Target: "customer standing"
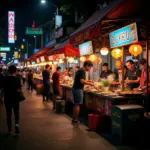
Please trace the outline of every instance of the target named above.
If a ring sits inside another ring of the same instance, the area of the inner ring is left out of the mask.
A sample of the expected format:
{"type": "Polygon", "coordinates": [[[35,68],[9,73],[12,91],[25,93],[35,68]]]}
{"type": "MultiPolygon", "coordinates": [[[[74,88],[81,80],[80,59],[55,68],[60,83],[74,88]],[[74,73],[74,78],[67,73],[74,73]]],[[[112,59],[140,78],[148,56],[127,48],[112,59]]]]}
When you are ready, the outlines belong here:
{"type": "Polygon", "coordinates": [[[28,74],[28,91],[34,92],[33,91],[33,74],[31,69],[28,74]]]}
{"type": "Polygon", "coordinates": [[[45,97],[46,97],[46,101],[50,100],[49,99],[50,87],[50,70],[52,70],[52,68],[50,68],[50,65],[46,65],[45,68],[46,69],[42,72],[43,80],[43,84],[44,88],[43,97],[43,101],[45,101],[45,97]]]}
{"type": "Polygon", "coordinates": [[[21,90],[21,82],[19,78],[19,77],[16,76],[16,70],[17,72],[16,66],[12,65],[13,66],[10,66],[8,70],[10,74],[10,75],[5,77],[5,79],[3,83],[5,84],[3,84],[4,94],[4,102],[6,110],[7,120],[8,130],[8,134],[11,135],[12,133],[12,119],[11,121],[12,113],[12,109],[13,109],[15,117],[15,133],[18,134],[20,133],[19,126],[19,104],[18,91],[21,90]]]}
{"type": "Polygon", "coordinates": [[[60,96],[60,77],[61,67],[58,66],[55,73],[54,73],[52,77],[53,83],[53,110],[55,110],[56,106],[56,97],[59,96],[60,96]]]}
{"type": "Polygon", "coordinates": [[[91,85],[92,87],[93,83],[89,81],[84,80],[86,79],[86,72],[89,71],[90,71],[90,70],[93,66],[92,62],[88,60],[89,61],[85,61],[83,67],[84,68],[79,69],[76,73],[73,87],[72,91],[73,97],[74,106],[73,111],[73,117],[72,124],[78,124],[79,115],[80,109],[80,105],[83,104],[83,95],[84,97],[83,89],[85,84],[91,85]]]}

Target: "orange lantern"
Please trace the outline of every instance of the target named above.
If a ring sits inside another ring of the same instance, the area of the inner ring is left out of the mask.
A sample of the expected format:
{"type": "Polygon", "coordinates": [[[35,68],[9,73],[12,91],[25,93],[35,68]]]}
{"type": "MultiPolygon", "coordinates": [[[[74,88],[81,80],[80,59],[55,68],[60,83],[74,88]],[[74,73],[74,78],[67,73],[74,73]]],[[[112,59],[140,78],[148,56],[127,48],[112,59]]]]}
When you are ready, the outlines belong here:
{"type": "Polygon", "coordinates": [[[120,58],[121,56],[122,58],[123,52],[121,49],[117,48],[115,49],[113,49],[111,53],[112,56],[116,59],[120,58]]]}
{"type": "Polygon", "coordinates": [[[80,56],[80,61],[83,62],[87,61],[86,60],[86,57],[82,56],[81,58],[80,56]]]}
{"type": "Polygon", "coordinates": [[[136,57],[140,54],[142,53],[142,49],[141,45],[137,44],[134,44],[129,47],[129,51],[132,55],[136,57]]]}
{"type": "Polygon", "coordinates": [[[93,62],[95,62],[97,60],[97,56],[93,54],[91,56],[90,54],[89,60],[93,62]]]}
{"type": "Polygon", "coordinates": [[[106,56],[104,55],[108,55],[109,51],[107,47],[104,47],[100,49],[100,51],[101,55],[106,56]]]}
{"type": "Polygon", "coordinates": [[[116,60],[116,67],[119,68],[122,66],[121,60],[116,60]]]}

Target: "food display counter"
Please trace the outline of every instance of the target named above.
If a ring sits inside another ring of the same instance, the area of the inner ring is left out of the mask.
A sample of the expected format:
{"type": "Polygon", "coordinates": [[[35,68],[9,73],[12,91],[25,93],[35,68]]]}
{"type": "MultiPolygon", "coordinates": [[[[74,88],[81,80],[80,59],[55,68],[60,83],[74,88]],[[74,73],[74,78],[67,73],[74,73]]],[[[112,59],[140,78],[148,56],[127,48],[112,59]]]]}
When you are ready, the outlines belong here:
{"type": "MultiPolygon", "coordinates": [[[[143,104],[144,96],[145,95],[139,94],[141,95],[134,93],[136,94],[129,94],[126,96],[120,96],[119,94],[115,94],[111,92],[100,92],[102,93],[91,92],[84,90],[84,103],[85,107],[91,109],[96,112],[98,112],[104,114],[108,116],[111,116],[111,110],[114,105],[134,104],[136,104],[142,105],[143,104]]],[[[61,85],[61,88],[63,92],[64,99],[68,101],[72,102],[72,88],[73,87],[62,84],[64,85],[61,85]]]]}

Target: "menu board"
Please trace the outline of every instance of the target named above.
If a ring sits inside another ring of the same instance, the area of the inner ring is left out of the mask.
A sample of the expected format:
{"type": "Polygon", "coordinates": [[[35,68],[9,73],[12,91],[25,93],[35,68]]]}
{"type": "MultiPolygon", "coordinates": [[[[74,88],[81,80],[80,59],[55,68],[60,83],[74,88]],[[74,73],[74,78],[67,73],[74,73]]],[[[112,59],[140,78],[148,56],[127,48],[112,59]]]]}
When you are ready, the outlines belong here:
{"type": "Polygon", "coordinates": [[[119,47],[122,46],[127,45],[138,42],[137,26],[136,23],[132,23],[134,24],[131,24],[115,31],[111,32],[109,35],[110,40],[110,44],[111,48],[119,47]]]}
{"type": "Polygon", "coordinates": [[[45,57],[43,56],[40,57],[41,62],[45,62],[45,57]]]}
{"type": "Polygon", "coordinates": [[[79,45],[79,48],[80,56],[89,55],[93,53],[93,48],[92,41],[90,41],[79,45]]]}
{"type": "Polygon", "coordinates": [[[53,61],[53,56],[49,56],[48,59],[49,61],[53,61]]]}
{"type": "Polygon", "coordinates": [[[36,60],[37,63],[40,63],[40,59],[38,57],[36,60]]]}

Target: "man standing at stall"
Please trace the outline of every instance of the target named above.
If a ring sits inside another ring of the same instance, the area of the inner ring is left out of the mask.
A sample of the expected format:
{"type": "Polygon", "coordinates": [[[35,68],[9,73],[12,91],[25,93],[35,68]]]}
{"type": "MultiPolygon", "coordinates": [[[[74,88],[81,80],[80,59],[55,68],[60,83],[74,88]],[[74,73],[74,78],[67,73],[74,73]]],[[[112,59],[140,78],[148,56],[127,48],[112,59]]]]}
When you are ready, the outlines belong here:
{"type": "Polygon", "coordinates": [[[73,110],[73,117],[72,124],[77,124],[79,123],[78,120],[80,109],[80,105],[83,104],[83,99],[84,95],[83,90],[85,84],[93,86],[93,83],[91,81],[87,81],[85,80],[86,78],[86,72],[90,71],[90,70],[93,66],[92,62],[88,60],[89,61],[85,61],[83,67],[84,68],[79,69],[76,73],[74,82],[72,90],[73,98],[74,107],[73,110]]]}
{"type": "Polygon", "coordinates": [[[59,95],[60,97],[60,77],[61,67],[58,66],[56,70],[56,73],[55,71],[52,77],[53,83],[53,110],[57,109],[56,108],[56,99],[59,95]]]}
{"type": "Polygon", "coordinates": [[[50,65],[46,65],[45,68],[46,69],[42,72],[43,80],[43,84],[44,88],[43,97],[43,101],[45,101],[45,97],[46,97],[46,101],[48,101],[49,97],[50,87],[50,68],[51,70],[50,65]]]}
{"type": "Polygon", "coordinates": [[[126,65],[129,71],[128,71],[126,80],[125,81],[128,85],[131,90],[135,89],[133,88],[138,88],[140,84],[141,71],[137,68],[135,66],[135,62],[134,64],[133,60],[128,60],[126,63],[126,65]]]}
{"type": "Polygon", "coordinates": [[[113,71],[109,70],[108,63],[104,63],[102,66],[102,70],[103,70],[100,75],[100,78],[104,78],[107,79],[107,77],[111,74],[113,73],[111,72],[113,71]]]}

